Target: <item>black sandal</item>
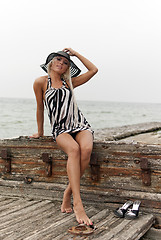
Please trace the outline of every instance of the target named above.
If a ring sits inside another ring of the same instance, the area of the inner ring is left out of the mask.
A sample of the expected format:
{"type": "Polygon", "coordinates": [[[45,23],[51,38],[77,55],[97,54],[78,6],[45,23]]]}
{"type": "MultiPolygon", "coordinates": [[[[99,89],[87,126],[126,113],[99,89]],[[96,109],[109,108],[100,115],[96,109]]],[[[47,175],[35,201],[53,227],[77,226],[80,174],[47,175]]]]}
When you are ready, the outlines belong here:
{"type": "Polygon", "coordinates": [[[139,208],[141,203],[142,202],[138,200],[134,202],[132,208],[133,209],[128,209],[128,210],[125,214],[125,218],[130,220],[133,219],[137,218],[139,214],[139,208]]]}
{"type": "Polygon", "coordinates": [[[114,213],[117,217],[122,218],[124,217],[126,212],[127,212],[127,210],[129,207],[130,206],[134,203],[131,201],[127,201],[122,207],[118,208],[112,212],[114,212],[114,213]]]}

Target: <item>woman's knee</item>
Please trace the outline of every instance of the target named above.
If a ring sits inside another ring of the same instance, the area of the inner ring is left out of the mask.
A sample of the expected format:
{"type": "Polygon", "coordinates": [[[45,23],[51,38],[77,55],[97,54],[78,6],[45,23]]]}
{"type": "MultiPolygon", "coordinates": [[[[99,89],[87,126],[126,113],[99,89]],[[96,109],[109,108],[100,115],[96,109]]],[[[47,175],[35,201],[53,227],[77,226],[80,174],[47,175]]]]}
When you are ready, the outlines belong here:
{"type": "Polygon", "coordinates": [[[77,157],[79,156],[80,158],[80,149],[79,144],[75,143],[76,144],[72,144],[70,147],[68,154],[69,157],[73,156],[74,157],[78,156],[77,157]]]}
{"type": "Polygon", "coordinates": [[[81,158],[84,160],[88,160],[89,162],[92,151],[93,146],[89,145],[85,145],[87,146],[82,146],[81,149],[81,158]]]}

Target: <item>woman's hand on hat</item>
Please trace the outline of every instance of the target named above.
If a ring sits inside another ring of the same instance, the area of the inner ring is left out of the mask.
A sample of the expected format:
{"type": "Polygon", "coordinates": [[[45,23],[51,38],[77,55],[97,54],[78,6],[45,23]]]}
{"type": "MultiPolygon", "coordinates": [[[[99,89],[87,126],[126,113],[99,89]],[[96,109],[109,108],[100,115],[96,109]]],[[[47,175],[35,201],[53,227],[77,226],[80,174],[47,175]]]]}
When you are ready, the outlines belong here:
{"type": "Polygon", "coordinates": [[[67,53],[71,56],[76,56],[76,51],[75,51],[71,48],[64,48],[63,51],[67,53]]]}

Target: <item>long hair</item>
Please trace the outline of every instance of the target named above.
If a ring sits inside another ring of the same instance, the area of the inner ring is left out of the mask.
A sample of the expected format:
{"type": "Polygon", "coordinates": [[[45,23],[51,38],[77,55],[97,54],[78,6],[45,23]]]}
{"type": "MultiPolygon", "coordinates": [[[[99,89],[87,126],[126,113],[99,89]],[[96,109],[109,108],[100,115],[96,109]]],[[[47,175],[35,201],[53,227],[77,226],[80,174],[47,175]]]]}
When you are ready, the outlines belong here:
{"type": "MultiPolygon", "coordinates": [[[[66,81],[64,82],[69,82],[69,86],[72,93],[74,104],[74,118],[77,123],[78,119],[78,108],[74,92],[72,81],[70,71],[70,65],[69,67],[65,73],[64,74],[63,73],[61,77],[66,81]]],[[[49,76],[50,76],[50,67],[51,69],[52,60],[48,63],[47,67],[47,71],[49,76]]]]}
{"type": "Polygon", "coordinates": [[[47,68],[48,76],[50,74],[50,70],[52,62],[52,60],[47,64],[47,68]]]}
{"type": "Polygon", "coordinates": [[[69,86],[71,90],[73,98],[74,104],[74,116],[76,121],[78,121],[78,108],[74,92],[72,81],[70,71],[70,67],[69,67],[66,72],[62,75],[62,78],[67,82],[69,82],[69,86]]]}

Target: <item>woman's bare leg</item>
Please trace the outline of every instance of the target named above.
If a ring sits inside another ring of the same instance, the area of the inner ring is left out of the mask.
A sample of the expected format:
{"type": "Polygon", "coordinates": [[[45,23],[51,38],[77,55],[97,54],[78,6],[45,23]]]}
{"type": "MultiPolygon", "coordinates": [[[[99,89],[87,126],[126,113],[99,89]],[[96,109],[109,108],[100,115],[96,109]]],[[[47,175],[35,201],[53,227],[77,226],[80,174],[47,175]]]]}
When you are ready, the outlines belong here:
{"type": "MultiPolygon", "coordinates": [[[[84,172],[88,166],[90,161],[91,154],[93,146],[93,136],[91,132],[87,130],[86,130],[79,132],[76,136],[76,142],[79,144],[81,153],[81,160],[80,165],[81,163],[80,173],[80,177],[83,176],[84,172]]],[[[70,188],[70,183],[69,183],[65,191],[65,194],[64,198],[67,194],[68,199],[72,193],[71,186],[70,188]]],[[[71,208],[70,206],[70,210],[72,210],[71,208]]],[[[69,205],[68,206],[69,208],[69,205]]]]}
{"type": "Polygon", "coordinates": [[[61,207],[61,212],[64,213],[71,213],[73,210],[71,206],[71,199],[72,191],[70,186],[70,182],[64,192],[63,199],[61,207]]]}
{"type": "Polygon", "coordinates": [[[88,130],[83,130],[85,131],[80,131],[76,136],[76,142],[79,144],[81,153],[81,177],[84,173],[84,172],[89,165],[91,155],[93,147],[93,137],[92,133],[88,130]]]}
{"type": "MultiPolygon", "coordinates": [[[[59,135],[56,140],[58,145],[63,151],[67,153],[68,157],[67,166],[67,171],[70,184],[69,188],[70,187],[71,187],[73,195],[74,211],[76,215],[76,218],[79,223],[83,223],[88,224],[86,225],[92,224],[91,220],[88,218],[84,210],[82,202],[80,195],[80,174],[81,170],[80,163],[80,147],[79,145],[69,134],[65,133],[60,135],[59,135]]],[[[69,189],[66,191],[69,192],[69,189]]]]}

